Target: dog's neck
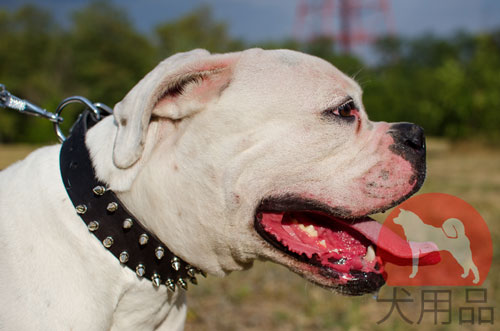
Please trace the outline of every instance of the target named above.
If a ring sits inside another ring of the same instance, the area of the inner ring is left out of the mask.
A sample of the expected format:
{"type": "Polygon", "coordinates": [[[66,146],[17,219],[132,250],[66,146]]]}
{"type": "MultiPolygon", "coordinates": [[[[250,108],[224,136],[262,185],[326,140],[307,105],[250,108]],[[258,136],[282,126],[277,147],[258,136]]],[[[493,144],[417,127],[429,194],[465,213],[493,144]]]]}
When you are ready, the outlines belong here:
{"type": "Polygon", "coordinates": [[[227,231],[223,226],[215,227],[211,223],[214,219],[218,219],[216,214],[209,217],[205,214],[199,214],[200,210],[211,208],[214,213],[219,212],[213,205],[213,199],[219,196],[205,192],[196,192],[196,187],[192,184],[193,178],[186,178],[181,171],[176,171],[174,165],[163,162],[149,162],[161,152],[161,148],[170,149],[176,139],[175,124],[161,123],[154,121],[150,123],[142,156],[132,167],[125,169],[116,168],[112,159],[114,143],[117,127],[112,117],[108,117],[96,124],[87,134],[86,141],[98,179],[107,183],[129,210],[141,220],[145,227],[152,232],[178,256],[190,264],[212,275],[224,276],[232,271],[248,269],[251,265],[252,256],[244,261],[236,260],[226,239],[227,231]],[[206,199],[193,201],[193,196],[212,196],[211,200],[206,199]],[[163,137],[162,146],[157,146],[159,136],[163,137]]]}
{"type": "Polygon", "coordinates": [[[73,128],[71,136],[63,143],[60,156],[60,166],[62,178],[67,192],[75,207],[76,212],[86,224],[89,230],[118,260],[121,264],[135,271],[138,277],[145,277],[151,280],[153,286],[158,287],[165,284],[169,290],[174,291],[177,285],[187,290],[187,280],[196,284],[195,274],[201,271],[182,260],[170,251],[154,234],[147,230],[135,216],[131,214],[107,184],[97,179],[85,142],[85,136],[88,129],[96,123],[89,112],[84,112],[73,128]]]}

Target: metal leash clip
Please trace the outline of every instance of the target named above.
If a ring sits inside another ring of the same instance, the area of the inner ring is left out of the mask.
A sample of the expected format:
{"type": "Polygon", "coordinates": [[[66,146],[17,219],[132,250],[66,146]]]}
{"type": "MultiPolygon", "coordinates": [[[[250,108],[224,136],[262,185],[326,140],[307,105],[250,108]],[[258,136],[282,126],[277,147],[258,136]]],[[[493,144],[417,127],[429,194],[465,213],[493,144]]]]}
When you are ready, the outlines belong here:
{"type": "Polygon", "coordinates": [[[66,138],[60,127],[60,123],[64,121],[60,115],[63,109],[68,105],[74,103],[79,103],[84,105],[91,110],[97,121],[101,119],[101,111],[111,114],[113,109],[101,103],[94,103],[83,97],[79,96],[75,96],[64,99],[57,108],[55,113],[52,113],[25,100],[19,98],[13,95],[7,90],[3,84],[0,84],[0,107],[17,111],[21,113],[45,118],[52,122],[53,122],[55,132],[60,142],[63,142],[66,138]]]}
{"type": "MultiPolygon", "coordinates": [[[[90,109],[94,116],[96,121],[100,121],[102,119],[101,112],[102,111],[112,115],[112,109],[106,105],[101,103],[93,103],[86,98],[79,96],[73,96],[63,100],[59,105],[56,110],[55,115],[60,118],[60,115],[63,109],[70,104],[75,103],[79,103],[85,105],[89,109],[90,109]]],[[[60,122],[54,122],[54,129],[59,140],[63,142],[66,138],[59,126],[60,122]]]]}
{"type": "Polygon", "coordinates": [[[13,95],[8,91],[6,90],[4,85],[0,84],[0,107],[16,110],[22,113],[46,118],[55,123],[62,122],[62,118],[39,107],[25,100],[19,98],[13,95]]]}

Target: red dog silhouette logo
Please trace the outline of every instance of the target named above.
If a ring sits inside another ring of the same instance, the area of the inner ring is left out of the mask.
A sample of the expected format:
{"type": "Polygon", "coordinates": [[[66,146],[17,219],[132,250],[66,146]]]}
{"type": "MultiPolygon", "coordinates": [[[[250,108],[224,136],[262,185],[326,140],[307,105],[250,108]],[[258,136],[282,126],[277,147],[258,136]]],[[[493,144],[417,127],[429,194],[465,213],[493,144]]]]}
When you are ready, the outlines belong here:
{"type": "Polygon", "coordinates": [[[384,276],[388,285],[395,286],[462,286],[481,285],[486,278],[492,261],[492,245],[491,236],[487,226],[480,214],[470,205],[464,201],[451,195],[439,193],[429,193],[412,197],[394,209],[386,219],[380,232],[379,241],[384,242],[387,236],[397,235],[406,240],[407,245],[402,248],[398,258],[389,255],[385,250],[377,248],[377,254],[386,262],[384,266],[384,276]]]}

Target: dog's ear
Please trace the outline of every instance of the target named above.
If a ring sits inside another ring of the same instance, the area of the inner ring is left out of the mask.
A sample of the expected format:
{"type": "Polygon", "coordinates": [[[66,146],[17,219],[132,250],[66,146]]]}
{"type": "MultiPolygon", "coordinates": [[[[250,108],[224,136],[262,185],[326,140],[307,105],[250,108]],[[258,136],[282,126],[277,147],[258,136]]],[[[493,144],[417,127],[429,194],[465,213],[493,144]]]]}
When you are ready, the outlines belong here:
{"type": "Polygon", "coordinates": [[[237,58],[237,54],[225,54],[211,55],[207,50],[194,50],[189,52],[177,54],[166,59],[140,81],[114,108],[114,115],[118,128],[114,144],[113,155],[113,161],[116,167],[123,169],[129,168],[137,162],[141,157],[146,139],[147,131],[152,116],[175,120],[179,120],[200,111],[212,100],[220,95],[222,91],[229,85],[233,65],[237,58]]]}

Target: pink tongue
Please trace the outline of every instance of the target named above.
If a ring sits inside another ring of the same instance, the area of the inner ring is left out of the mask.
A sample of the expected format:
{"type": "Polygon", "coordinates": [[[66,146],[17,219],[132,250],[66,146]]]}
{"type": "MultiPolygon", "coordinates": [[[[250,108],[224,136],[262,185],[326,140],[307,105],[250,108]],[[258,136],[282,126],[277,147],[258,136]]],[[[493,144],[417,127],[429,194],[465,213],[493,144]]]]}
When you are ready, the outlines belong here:
{"type": "Polygon", "coordinates": [[[377,249],[381,249],[389,253],[393,257],[384,255],[384,261],[388,259],[397,264],[411,264],[412,254],[412,248],[413,251],[419,259],[419,265],[428,265],[438,263],[441,259],[439,254],[439,250],[435,243],[431,242],[408,242],[404,240],[395,233],[387,228],[383,228],[383,225],[367,217],[366,221],[362,221],[354,224],[346,224],[350,227],[361,233],[369,240],[377,246],[377,249]]]}

